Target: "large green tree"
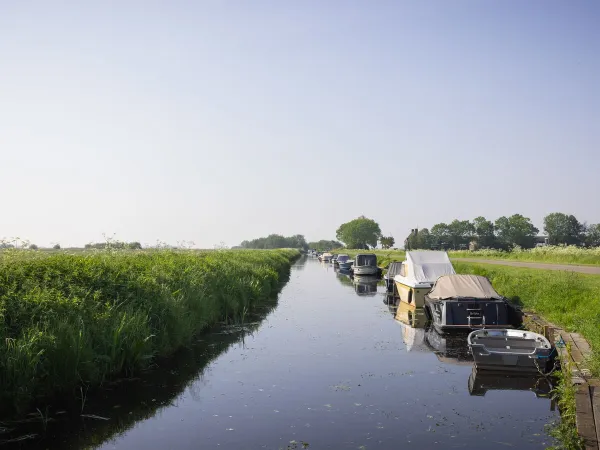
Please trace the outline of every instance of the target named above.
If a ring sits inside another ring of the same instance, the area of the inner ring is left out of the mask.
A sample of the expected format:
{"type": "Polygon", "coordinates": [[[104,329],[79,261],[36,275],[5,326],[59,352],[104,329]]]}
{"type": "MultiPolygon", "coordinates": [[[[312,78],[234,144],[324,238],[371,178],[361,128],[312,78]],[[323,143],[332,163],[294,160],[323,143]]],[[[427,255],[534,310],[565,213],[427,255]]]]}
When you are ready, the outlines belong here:
{"type": "Polygon", "coordinates": [[[430,231],[432,244],[437,247],[444,248],[450,245],[451,241],[449,224],[443,223],[438,223],[433,226],[430,231]]]}
{"type": "Polygon", "coordinates": [[[467,246],[473,235],[475,231],[473,224],[467,220],[458,221],[460,220],[454,219],[448,226],[450,241],[454,249],[458,248],[462,245],[467,246]]]}
{"type": "Polygon", "coordinates": [[[268,236],[259,238],[249,241],[245,240],[239,245],[243,248],[260,249],[294,248],[307,250],[308,246],[303,235],[297,235],[286,237],[276,234],[272,234],[268,236]]]}
{"type": "Polygon", "coordinates": [[[544,219],[544,230],[548,236],[549,243],[553,245],[561,244],[572,245],[577,245],[582,243],[584,236],[585,227],[572,215],[556,212],[547,215],[544,219]]]}
{"type": "Polygon", "coordinates": [[[530,219],[519,214],[515,214],[507,218],[503,216],[496,220],[495,226],[498,239],[502,245],[507,248],[511,248],[518,245],[523,248],[530,248],[534,246],[536,236],[539,230],[533,225],[530,219]]]}
{"type": "Polygon", "coordinates": [[[495,227],[493,222],[488,220],[481,216],[479,216],[473,220],[474,231],[479,247],[488,248],[493,248],[496,244],[495,227]]]}
{"type": "Polygon", "coordinates": [[[600,224],[593,224],[588,226],[587,226],[585,234],[585,245],[592,247],[600,247],[600,224]]]}
{"type": "Polygon", "coordinates": [[[345,243],[348,248],[365,249],[376,246],[381,235],[381,231],[379,225],[374,220],[366,218],[365,216],[360,216],[360,217],[351,221],[341,225],[336,232],[336,238],[345,243]]]}
{"type": "Polygon", "coordinates": [[[317,250],[318,251],[327,251],[343,247],[343,243],[333,240],[321,240],[308,243],[308,248],[317,250]]]}
{"type": "Polygon", "coordinates": [[[391,236],[381,236],[380,238],[380,242],[383,249],[388,249],[394,246],[395,242],[394,238],[390,235],[391,236]]]}

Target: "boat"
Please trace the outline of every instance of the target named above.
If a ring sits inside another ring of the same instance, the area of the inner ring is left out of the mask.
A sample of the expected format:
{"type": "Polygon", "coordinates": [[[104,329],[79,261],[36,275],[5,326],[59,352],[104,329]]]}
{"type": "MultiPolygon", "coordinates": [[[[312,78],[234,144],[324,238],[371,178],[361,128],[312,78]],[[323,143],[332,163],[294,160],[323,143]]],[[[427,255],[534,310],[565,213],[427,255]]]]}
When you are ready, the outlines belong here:
{"type": "Polygon", "coordinates": [[[353,266],[353,271],[354,275],[376,275],[380,273],[380,269],[377,265],[377,258],[375,254],[369,253],[361,253],[356,255],[353,266]]]}
{"type": "Polygon", "coordinates": [[[540,334],[524,330],[506,329],[484,329],[471,332],[468,336],[467,343],[475,361],[475,365],[478,370],[485,370],[546,373],[553,365],[554,350],[549,340],[540,334]]]}
{"type": "Polygon", "coordinates": [[[322,262],[330,262],[333,254],[326,252],[319,256],[319,260],[322,262]]]}
{"type": "Polygon", "coordinates": [[[378,278],[376,276],[367,276],[353,276],[353,282],[356,294],[359,296],[372,296],[376,295],[377,291],[378,278]]]}
{"type": "Polygon", "coordinates": [[[505,298],[496,292],[488,279],[484,276],[455,274],[442,276],[438,279],[430,292],[425,295],[425,308],[435,328],[441,332],[452,330],[472,330],[480,328],[511,328],[521,324],[521,312],[505,298]]]}
{"type": "Polygon", "coordinates": [[[401,302],[407,303],[419,308],[424,307],[424,298],[426,293],[430,291],[433,285],[440,276],[447,275],[455,273],[454,269],[446,252],[444,251],[406,251],[406,260],[402,263],[398,274],[394,276],[394,282],[397,294],[401,302]]]}
{"type": "Polygon", "coordinates": [[[337,256],[337,260],[336,260],[338,265],[341,270],[348,270],[352,267],[352,262],[350,258],[347,254],[340,254],[337,256]]]}
{"type": "Polygon", "coordinates": [[[336,264],[337,262],[338,254],[332,254],[331,261],[332,264],[336,264]]]}
{"type": "Polygon", "coordinates": [[[389,264],[388,269],[384,277],[387,292],[392,293],[394,292],[394,277],[399,274],[402,266],[402,262],[398,261],[394,261],[389,264]]]}
{"type": "Polygon", "coordinates": [[[531,391],[539,398],[548,398],[553,388],[549,378],[544,376],[533,376],[529,373],[517,373],[482,371],[473,367],[468,383],[469,394],[473,396],[484,396],[489,390],[506,390],[531,391]]]}

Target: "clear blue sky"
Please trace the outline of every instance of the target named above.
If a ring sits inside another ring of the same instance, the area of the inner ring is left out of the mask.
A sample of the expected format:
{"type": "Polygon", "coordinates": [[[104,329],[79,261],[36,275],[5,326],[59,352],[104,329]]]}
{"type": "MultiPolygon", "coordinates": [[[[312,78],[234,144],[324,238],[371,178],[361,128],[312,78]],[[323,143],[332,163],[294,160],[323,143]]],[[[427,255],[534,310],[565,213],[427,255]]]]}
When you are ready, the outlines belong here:
{"type": "Polygon", "coordinates": [[[0,2],[0,236],[19,236],[41,245],[78,245],[102,239],[102,233],[143,242],[192,240],[200,247],[210,247],[222,241],[229,245],[271,233],[306,235],[307,239],[333,238],[339,224],[363,214],[379,222],[383,231],[402,241],[412,227],[484,215],[489,219],[520,212],[540,225],[544,214],[557,211],[575,214],[581,221],[600,222],[600,2],[536,0],[470,1],[270,1],[118,1],[96,2],[53,1],[0,2]]]}

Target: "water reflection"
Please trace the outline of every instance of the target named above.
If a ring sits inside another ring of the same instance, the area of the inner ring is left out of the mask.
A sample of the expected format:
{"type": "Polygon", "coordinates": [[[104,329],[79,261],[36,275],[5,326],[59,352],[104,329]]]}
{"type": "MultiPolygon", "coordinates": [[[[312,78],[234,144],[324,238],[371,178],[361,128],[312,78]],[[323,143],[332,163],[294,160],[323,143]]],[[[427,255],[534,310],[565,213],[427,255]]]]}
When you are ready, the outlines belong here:
{"type": "Polygon", "coordinates": [[[362,296],[373,296],[377,294],[377,287],[379,280],[379,278],[375,276],[370,276],[354,276],[353,281],[355,291],[357,295],[362,296]]]}
{"type": "Polygon", "coordinates": [[[526,374],[487,373],[484,371],[477,371],[474,367],[468,381],[468,387],[470,395],[479,396],[484,396],[488,391],[499,390],[508,390],[531,391],[537,397],[548,398],[553,388],[549,378],[542,376],[533,376],[526,374]]]}

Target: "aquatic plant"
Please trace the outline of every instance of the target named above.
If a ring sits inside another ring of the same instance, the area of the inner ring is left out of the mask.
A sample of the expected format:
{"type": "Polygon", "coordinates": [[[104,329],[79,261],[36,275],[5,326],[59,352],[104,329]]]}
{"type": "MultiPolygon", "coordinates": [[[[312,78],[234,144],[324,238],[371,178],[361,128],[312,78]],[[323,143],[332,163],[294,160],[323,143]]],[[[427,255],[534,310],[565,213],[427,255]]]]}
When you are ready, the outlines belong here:
{"type": "Polygon", "coordinates": [[[129,374],[148,365],[156,355],[167,355],[188,342],[193,336],[216,322],[239,320],[252,304],[273,294],[299,253],[295,250],[260,251],[256,250],[213,251],[171,250],[134,251],[124,250],[98,250],[71,253],[64,251],[46,253],[21,250],[4,250],[0,255],[0,406],[5,411],[18,412],[38,398],[101,383],[114,374],[123,373],[129,374]]]}

